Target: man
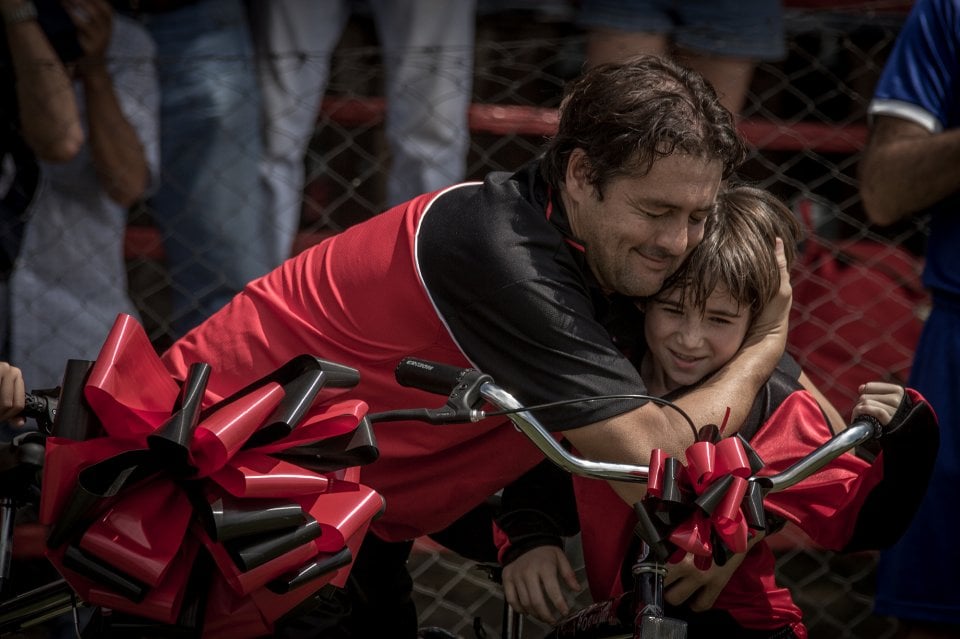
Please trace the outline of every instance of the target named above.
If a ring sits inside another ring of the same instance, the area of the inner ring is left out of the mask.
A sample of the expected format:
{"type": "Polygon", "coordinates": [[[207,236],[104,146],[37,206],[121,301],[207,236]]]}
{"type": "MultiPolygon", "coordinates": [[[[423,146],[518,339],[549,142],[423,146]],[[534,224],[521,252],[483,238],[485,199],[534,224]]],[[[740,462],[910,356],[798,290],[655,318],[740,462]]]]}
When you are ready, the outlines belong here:
{"type": "MultiPolygon", "coordinates": [[[[572,83],[562,106],[558,131],[543,156],[513,174],[493,173],[484,182],[463,184],[413,199],[310,249],[249,286],[224,309],[173,345],[163,357],[175,375],[182,377],[192,361],[212,364],[211,393],[222,397],[300,353],[307,352],[359,368],[362,379],[354,394],[369,403],[371,411],[434,405],[438,398],[396,385],[392,374],[399,359],[410,356],[484,370],[528,404],[605,394],[643,393],[643,380],[618,347],[618,314],[634,308],[628,298],[655,293],[701,238],[721,182],[742,159],[744,150],[730,116],[701,76],[657,57],[639,57],[623,63],[597,66],[572,83]]],[[[381,459],[365,469],[364,481],[384,495],[388,507],[359,553],[354,575],[382,589],[387,597],[410,586],[402,568],[414,537],[441,529],[543,459],[504,419],[489,419],[474,425],[441,427],[412,423],[382,424],[375,430],[381,459]]],[[[690,428],[681,418],[639,399],[584,403],[539,413],[546,424],[563,435],[587,458],[644,464],[655,445],[677,455],[693,441],[690,428]]],[[[777,363],[784,347],[790,294],[784,258],[780,250],[781,292],[737,357],[709,383],[680,402],[697,423],[720,423],[729,406],[732,425],[744,420],[752,397],[777,363]]],[[[390,619],[391,636],[403,636],[409,625],[402,627],[368,587],[361,596],[376,614],[353,615],[367,620],[390,619]]],[[[631,504],[641,496],[642,488],[617,484],[616,491],[631,504]]]]}
{"type": "Polygon", "coordinates": [[[914,215],[929,215],[930,231],[922,283],[932,291],[933,307],[918,344],[911,370],[910,385],[925,395],[937,412],[941,426],[941,445],[929,489],[910,528],[895,547],[880,555],[875,612],[900,619],[900,637],[960,637],[960,584],[955,577],[959,563],[952,532],[959,523],[956,507],[956,487],[960,477],[958,439],[957,362],[960,355],[960,279],[954,257],[960,242],[959,192],[960,186],[960,60],[956,54],[960,41],[960,3],[955,0],[920,0],[913,6],[881,76],[870,108],[871,138],[860,167],[861,195],[870,221],[886,226],[914,215]]]}

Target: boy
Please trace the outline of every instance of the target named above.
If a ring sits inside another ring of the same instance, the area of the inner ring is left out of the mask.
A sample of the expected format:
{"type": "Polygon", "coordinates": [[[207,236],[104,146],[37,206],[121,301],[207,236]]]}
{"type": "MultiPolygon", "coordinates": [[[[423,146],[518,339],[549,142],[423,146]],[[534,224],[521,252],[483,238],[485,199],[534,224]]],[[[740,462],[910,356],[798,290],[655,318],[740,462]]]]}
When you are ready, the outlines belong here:
{"type": "MultiPolygon", "coordinates": [[[[732,186],[719,196],[714,226],[680,272],[667,282],[659,294],[643,302],[645,347],[637,365],[650,393],[671,399],[725,366],[740,346],[753,321],[780,285],[771,245],[782,237],[789,264],[801,229],[789,209],[767,192],[747,186],[732,186]]],[[[882,521],[886,536],[877,538],[860,519],[861,512],[871,512],[888,487],[874,490],[890,471],[891,451],[873,465],[849,452],[812,477],[785,492],[771,494],[765,502],[768,514],[796,524],[822,546],[834,549],[883,545],[895,539],[903,527],[887,518],[882,521]]],[[[690,598],[687,610],[667,610],[667,614],[688,620],[691,639],[702,629],[711,636],[806,637],[801,615],[788,590],[775,584],[773,553],[765,542],[755,537],[751,551],[722,569],[732,573],[722,592],[701,592],[690,598]]],[[[740,430],[765,462],[764,474],[780,471],[833,435],[842,423],[789,356],[785,357],[758,396],[750,417],[740,430]]],[[[592,596],[601,601],[621,592],[621,563],[633,539],[634,514],[626,504],[618,503],[609,485],[591,479],[573,479],[588,578],[592,596]]],[[[514,542],[533,539],[528,509],[522,535],[510,534],[519,519],[509,512],[500,520],[510,541],[501,541],[505,595],[512,606],[551,620],[543,591],[555,609],[566,612],[558,577],[574,590],[580,588],[565,557],[556,547],[518,548],[514,542]]],[[[852,416],[870,414],[886,426],[895,420],[936,432],[933,413],[918,394],[893,384],[872,382],[863,386],[852,416]]]]}

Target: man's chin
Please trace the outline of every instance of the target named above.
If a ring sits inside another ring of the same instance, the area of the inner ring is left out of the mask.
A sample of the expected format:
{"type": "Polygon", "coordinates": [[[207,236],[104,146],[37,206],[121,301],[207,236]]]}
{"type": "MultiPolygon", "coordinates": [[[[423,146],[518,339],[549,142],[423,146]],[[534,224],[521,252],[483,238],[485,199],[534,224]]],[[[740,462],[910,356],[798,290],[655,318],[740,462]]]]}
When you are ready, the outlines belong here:
{"type": "Polygon", "coordinates": [[[654,295],[660,291],[667,277],[665,277],[658,279],[655,278],[634,282],[628,295],[635,297],[648,297],[654,295]]]}

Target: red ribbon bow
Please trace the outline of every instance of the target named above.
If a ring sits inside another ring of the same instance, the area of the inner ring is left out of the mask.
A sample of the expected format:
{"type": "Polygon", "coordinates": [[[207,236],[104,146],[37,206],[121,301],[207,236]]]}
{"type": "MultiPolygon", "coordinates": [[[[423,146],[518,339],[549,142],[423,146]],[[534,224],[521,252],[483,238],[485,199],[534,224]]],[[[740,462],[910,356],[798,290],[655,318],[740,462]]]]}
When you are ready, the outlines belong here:
{"type": "MultiPolygon", "coordinates": [[[[196,366],[182,388],[170,377],[138,322],[121,314],[82,386],[82,400],[103,427],[103,435],[82,441],[57,437],[47,438],[40,520],[50,526],[48,557],[84,601],[167,624],[182,623],[198,599],[205,599],[201,636],[237,639],[272,634],[275,622],[326,584],[343,586],[354,554],[372,519],[383,509],[382,497],[359,482],[358,465],[332,469],[323,465],[324,446],[339,436],[366,428],[366,405],[360,401],[343,401],[308,409],[325,382],[321,359],[301,358],[216,405],[201,408],[208,368],[196,366]]],[[[366,449],[353,457],[361,463],[372,454],[366,449]]],[[[58,419],[54,434],[67,428],[58,419]]]]}
{"type": "Polygon", "coordinates": [[[662,537],[670,541],[678,550],[674,557],[678,559],[688,552],[695,556],[695,564],[702,569],[708,568],[715,553],[714,540],[719,540],[731,552],[742,552],[746,550],[749,536],[749,527],[741,507],[747,492],[751,466],[743,441],[735,436],[715,443],[711,441],[698,441],[686,449],[686,466],[656,448],[651,455],[647,493],[644,505],[663,530],[662,537]]]}

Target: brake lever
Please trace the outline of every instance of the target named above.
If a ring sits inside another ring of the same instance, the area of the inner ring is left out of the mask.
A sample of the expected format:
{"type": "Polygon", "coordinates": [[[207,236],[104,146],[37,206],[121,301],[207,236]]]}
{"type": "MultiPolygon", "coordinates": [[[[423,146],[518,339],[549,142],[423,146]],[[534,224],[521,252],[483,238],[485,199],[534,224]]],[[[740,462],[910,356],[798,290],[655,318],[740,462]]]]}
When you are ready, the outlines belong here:
{"type": "Polygon", "coordinates": [[[441,423],[460,422],[473,422],[483,418],[483,411],[479,408],[485,403],[480,391],[482,385],[493,380],[491,376],[474,369],[469,369],[464,372],[457,385],[451,392],[444,407],[436,410],[444,415],[444,419],[450,418],[450,421],[441,423]]]}
{"type": "Polygon", "coordinates": [[[481,394],[481,387],[485,384],[493,381],[491,376],[474,369],[464,369],[458,376],[456,384],[448,396],[444,406],[432,409],[418,409],[396,410],[368,415],[371,422],[414,420],[436,425],[477,422],[484,418],[485,414],[481,408],[485,401],[481,394]]]}

